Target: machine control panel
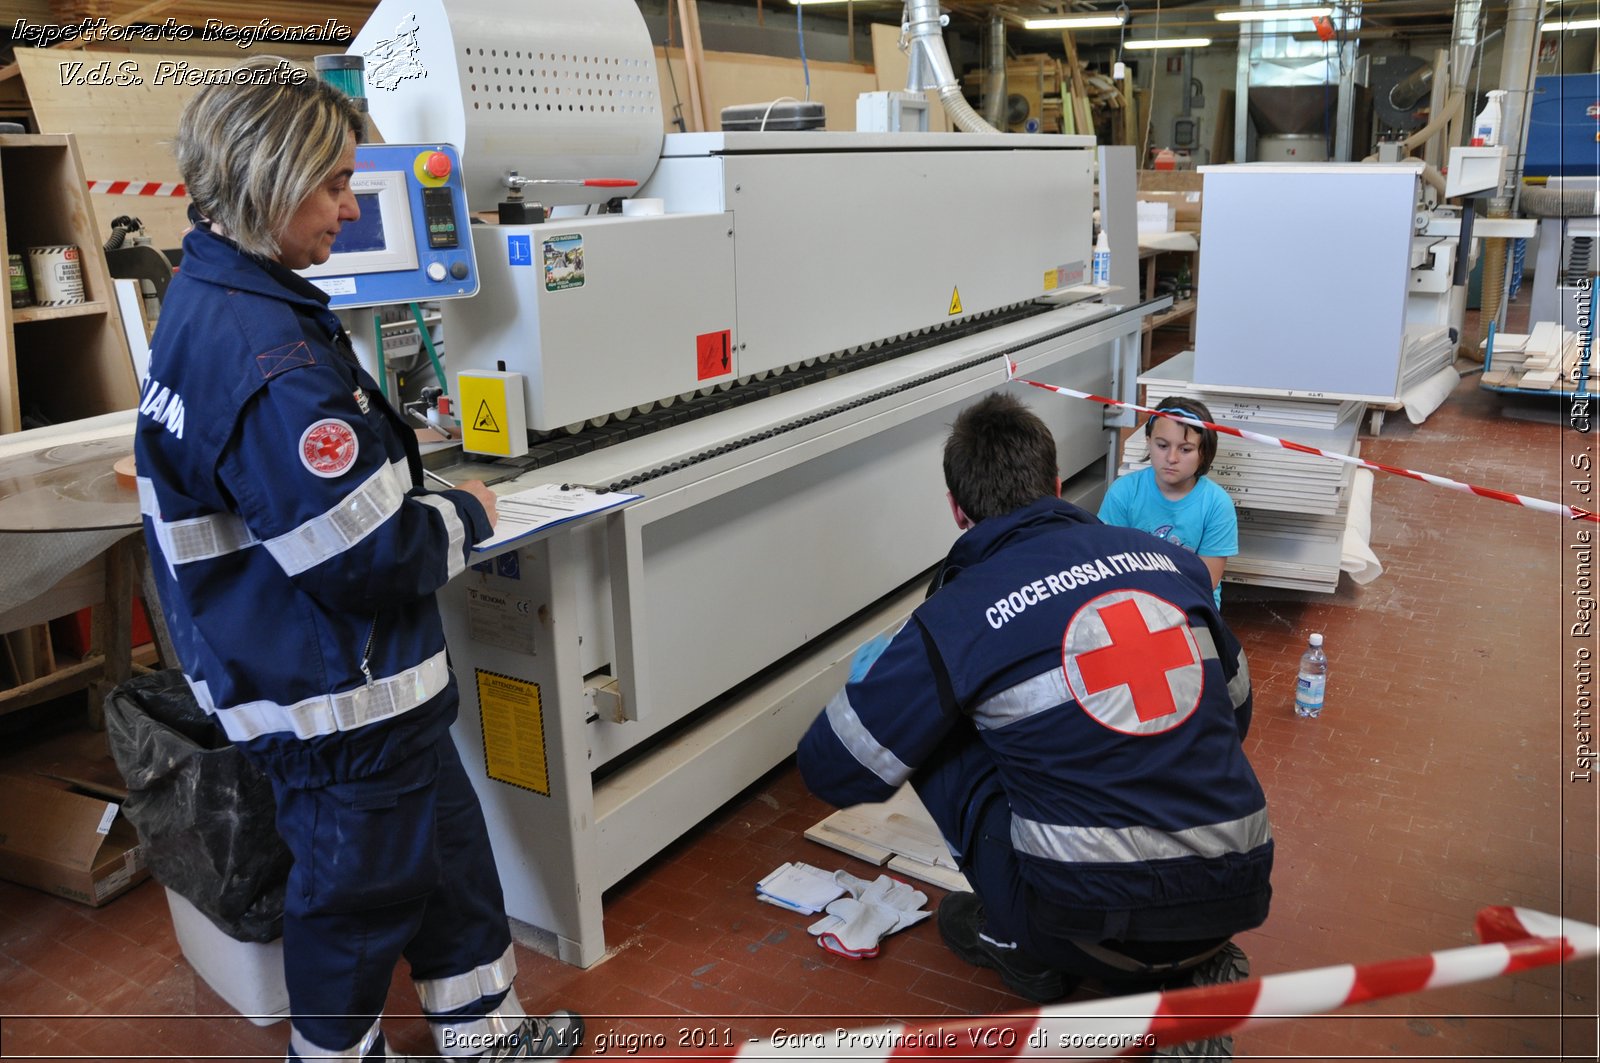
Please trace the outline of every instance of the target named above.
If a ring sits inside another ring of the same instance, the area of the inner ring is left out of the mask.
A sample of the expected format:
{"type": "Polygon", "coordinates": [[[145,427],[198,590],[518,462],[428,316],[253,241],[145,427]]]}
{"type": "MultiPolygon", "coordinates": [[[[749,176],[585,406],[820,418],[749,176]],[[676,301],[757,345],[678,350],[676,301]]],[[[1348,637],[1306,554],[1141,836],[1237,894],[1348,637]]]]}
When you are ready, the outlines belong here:
{"type": "Polygon", "coordinates": [[[361,213],[360,218],[344,225],[327,262],[300,272],[329,295],[334,309],[469,296],[477,292],[479,284],[458,152],[448,145],[358,144],[352,185],[361,213]]]}

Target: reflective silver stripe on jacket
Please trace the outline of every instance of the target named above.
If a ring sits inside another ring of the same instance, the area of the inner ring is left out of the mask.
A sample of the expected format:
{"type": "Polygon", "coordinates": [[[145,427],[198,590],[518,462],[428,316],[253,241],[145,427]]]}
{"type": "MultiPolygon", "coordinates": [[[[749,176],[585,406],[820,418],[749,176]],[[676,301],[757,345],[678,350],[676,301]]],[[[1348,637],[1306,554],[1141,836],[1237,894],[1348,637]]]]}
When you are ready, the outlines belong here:
{"type": "MultiPolygon", "coordinates": [[[[1062,668],[1056,667],[1026,679],[980,702],[972,710],[972,719],[978,728],[988,730],[997,729],[1073,701],[1062,668]]],[[[1239,674],[1227,685],[1234,709],[1240,708],[1249,690],[1249,677],[1242,649],[1239,655],[1239,674]]],[[[1203,625],[1192,625],[1189,629],[1204,660],[1219,659],[1219,653],[1210,629],[1203,625]]]]}
{"type": "Polygon", "coordinates": [[[1068,826],[1043,823],[1012,815],[1011,840],[1016,851],[1062,863],[1131,863],[1196,856],[1209,859],[1232,853],[1245,853],[1267,842],[1272,836],[1265,807],[1241,819],[1169,832],[1143,826],[1119,828],[1068,826]]]}
{"type": "Polygon", "coordinates": [[[341,1050],[328,1049],[317,1045],[304,1036],[299,1030],[291,1026],[290,1050],[302,1060],[347,1060],[360,1061],[366,1058],[374,1049],[381,1032],[379,1022],[375,1021],[372,1026],[354,1046],[341,1050]]]}
{"type": "Polygon", "coordinates": [[[482,1018],[459,1022],[444,1022],[435,1017],[429,1019],[436,1044],[441,1055],[449,1057],[482,1056],[489,1058],[522,1058],[523,1053],[514,1051],[524,1047],[506,1043],[508,1039],[519,1030],[526,1018],[526,1014],[513,990],[495,1010],[482,1018]]]}
{"type": "MultiPolygon", "coordinates": [[[[1228,683],[1227,688],[1232,706],[1236,710],[1242,707],[1251,689],[1247,659],[1242,646],[1236,657],[1236,674],[1228,683]]],[[[1202,625],[1194,625],[1190,630],[1196,641],[1203,659],[1220,659],[1220,653],[1209,628],[1202,625]]]]}
{"type": "Polygon", "coordinates": [[[455,1010],[486,997],[497,996],[510,987],[517,970],[512,949],[509,945],[503,955],[497,960],[462,974],[429,980],[419,980],[415,983],[423,1011],[429,1014],[436,1014],[455,1010]]]}
{"type": "Polygon", "coordinates": [[[409,472],[404,459],[384,466],[328,510],[287,533],[262,542],[288,576],[294,576],[343,553],[377,528],[399,510],[410,484],[409,472]]]}
{"type": "Polygon", "coordinates": [[[972,711],[972,718],[977,727],[984,730],[997,729],[1073,701],[1067,686],[1063,669],[1058,666],[1022,681],[980,702],[972,711]]]}
{"type": "Polygon", "coordinates": [[[448,555],[448,578],[453,579],[466,569],[464,546],[466,538],[466,528],[454,503],[438,494],[424,494],[417,497],[420,501],[434,508],[440,513],[449,536],[448,555]]]}
{"type": "Polygon", "coordinates": [[[449,678],[446,651],[441,651],[414,667],[342,693],[316,696],[288,706],[262,700],[234,706],[216,706],[206,682],[190,680],[190,686],[200,707],[215,715],[230,739],[236,742],[249,741],[266,734],[290,732],[301,740],[351,730],[402,714],[430,700],[446,688],[449,678]]]}
{"type": "Polygon", "coordinates": [[[835,735],[855,759],[889,786],[898,788],[910,777],[911,771],[894,753],[879,743],[863,724],[850,704],[845,690],[841,690],[827,703],[826,714],[835,735]]]}
{"type": "Polygon", "coordinates": [[[169,567],[219,557],[253,545],[259,541],[238,516],[224,512],[169,522],[161,520],[153,482],[147,477],[137,477],[141,514],[150,518],[160,549],[169,567]]]}

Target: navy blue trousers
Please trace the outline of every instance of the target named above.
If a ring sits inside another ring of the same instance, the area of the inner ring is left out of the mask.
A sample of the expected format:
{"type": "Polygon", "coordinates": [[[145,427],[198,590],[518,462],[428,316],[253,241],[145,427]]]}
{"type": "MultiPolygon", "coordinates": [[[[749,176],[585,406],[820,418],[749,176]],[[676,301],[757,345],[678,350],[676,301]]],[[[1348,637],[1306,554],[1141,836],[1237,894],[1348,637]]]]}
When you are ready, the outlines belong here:
{"type": "MultiPolygon", "coordinates": [[[[315,789],[294,789],[274,781],[279,831],[294,857],[285,896],[284,958],[293,1024],[297,1033],[321,1048],[345,1049],[359,1042],[381,1015],[398,959],[405,957],[416,981],[450,977],[497,961],[511,944],[497,871],[481,809],[448,732],[432,748],[374,777],[315,789]]],[[[451,1012],[462,1017],[480,1017],[506,997],[504,990],[451,1012]]],[[[384,1043],[380,1036],[370,1058],[383,1059],[384,1043]]]]}
{"type": "Polygon", "coordinates": [[[1041,902],[1024,877],[1010,835],[1012,811],[990,751],[970,728],[956,727],[911,780],[911,784],[936,823],[984,908],[986,934],[1000,943],[1014,943],[1030,957],[1068,975],[1094,978],[1123,990],[1143,989],[1157,984],[1192,964],[1173,967],[1173,961],[1202,956],[1228,939],[1181,942],[1091,942],[1118,955],[1115,965],[1084,951],[1076,941],[1042,929],[1032,914],[1041,902]]]}

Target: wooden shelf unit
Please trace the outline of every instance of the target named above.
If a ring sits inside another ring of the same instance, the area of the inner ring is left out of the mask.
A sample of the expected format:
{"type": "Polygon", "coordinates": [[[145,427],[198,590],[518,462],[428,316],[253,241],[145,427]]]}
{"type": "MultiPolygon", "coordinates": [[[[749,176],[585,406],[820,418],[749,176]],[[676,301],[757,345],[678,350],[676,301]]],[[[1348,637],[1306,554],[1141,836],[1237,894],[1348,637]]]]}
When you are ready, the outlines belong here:
{"type": "Polygon", "coordinates": [[[104,256],[75,139],[71,134],[0,134],[0,262],[13,253],[27,258],[28,247],[69,244],[79,247],[87,301],[74,306],[11,308],[9,297],[0,302],[0,433],[20,430],[24,410],[35,410],[53,424],[132,408],[137,404],[138,390],[128,345],[104,256]]]}
{"type": "MultiPolygon", "coordinates": [[[[1153,334],[1155,330],[1187,319],[1189,344],[1194,344],[1198,295],[1192,294],[1189,298],[1177,299],[1169,310],[1145,318],[1142,328],[1141,370],[1151,368],[1153,334]]],[[[1199,252],[1197,248],[1193,250],[1182,250],[1141,248],[1140,258],[1145,268],[1143,282],[1145,299],[1154,296],[1158,275],[1158,262],[1164,256],[1188,256],[1192,289],[1198,293],[1199,252]]]]}
{"type": "MultiPolygon", "coordinates": [[[[0,134],[0,263],[35,246],[74,245],[79,247],[86,301],[70,306],[12,308],[8,290],[0,301],[0,434],[20,431],[26,412],[53,424],[134,408],[139,392],[128,345],[74,137],[69,134],[0,134]]],[[[0,715],[89,687],[89,718],[98,726],[104,693],[129,677],[131,574],[140,545],[133,530],[107,551],[42,594],[0,615],[0,715]],[[91,645],[80,661],[57,656],[46,622],[92,605],[91,645]]]]}

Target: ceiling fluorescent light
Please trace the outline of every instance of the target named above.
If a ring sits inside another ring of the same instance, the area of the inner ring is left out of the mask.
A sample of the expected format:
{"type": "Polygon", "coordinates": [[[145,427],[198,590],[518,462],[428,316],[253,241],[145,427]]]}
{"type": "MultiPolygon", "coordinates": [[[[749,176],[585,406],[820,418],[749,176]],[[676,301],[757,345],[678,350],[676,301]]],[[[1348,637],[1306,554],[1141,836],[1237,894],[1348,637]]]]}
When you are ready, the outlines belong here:
{"type": "Polygon", "coordinates": [[[1277,7],[1250,7],[1216,11],[1213,16],[1216,20],[1228,22],[1297,20],[1328,16],[1334,12],[1332,7],[1301,7],[1297,8],[1277,7]]]}
{"type": "Polygon", "coordinates": [[[1543,27],[1543,32],[1559,32],[1600,28],[1600,19],[1586,19],[1584,20],[1575,20],[1551,22],[1545,23],[1543,27]]]}
{"type": "Polygon", "coordinates": [[[1023,27],[1029,30],[1045,30],[1058,29],[1071,30],[1101,28],[1117,28],[1124,24],[1125,16],[1118,14],[1081,14],[1029,19],[1024,20],[1023,27]]]}
{"type": "Polygon", "coordinates": [[[1212,42],[1211,38],[1200,37],[1198,38],[1185,38],[1130,40],[1123,42],[1123,47],[1127,49],[1177,49],[1200,48],[1209,46],[1212,42]]]}

